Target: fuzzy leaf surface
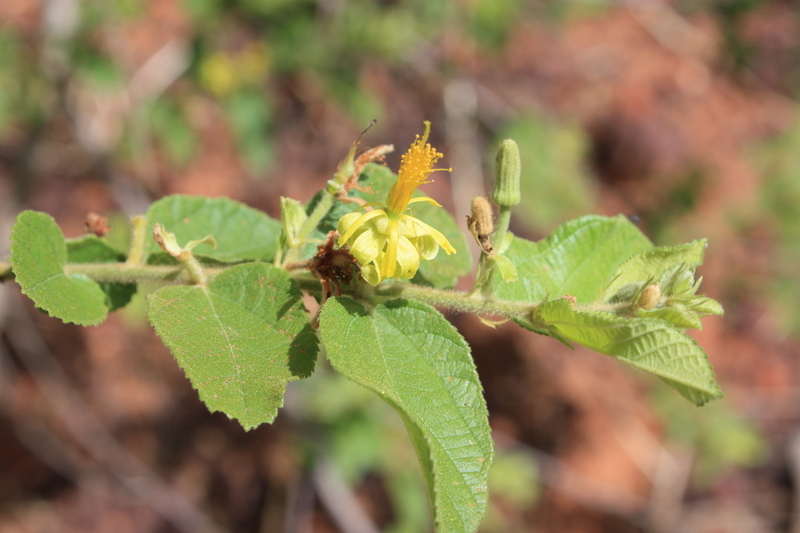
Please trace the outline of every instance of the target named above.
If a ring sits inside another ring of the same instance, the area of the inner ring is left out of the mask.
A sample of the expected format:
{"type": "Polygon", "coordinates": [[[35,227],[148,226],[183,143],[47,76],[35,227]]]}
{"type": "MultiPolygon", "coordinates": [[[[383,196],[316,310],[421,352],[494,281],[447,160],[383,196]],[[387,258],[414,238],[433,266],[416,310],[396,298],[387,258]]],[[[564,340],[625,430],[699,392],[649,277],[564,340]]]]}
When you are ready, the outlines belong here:
{"type": "Polygon", "coordinates": [[[380,304],[371,311],[350,298],[337,297],[327,300],[320,315],[320,334],[328,356],[335,369],[357,383],[374,391],[398,410],[406,423],[412,440],[418,452],[439,532],[472,532],[476,530],[485,510],[487,499],[487,476],[493,453],[487,410],[475,367],[464,339],[439,312],[423,303],[399,299],[380,304]]]}
{"type": "Polygon", "coordinates": [[[66,241],[60,229],[52,217],[44,213],[32,211],[25,211],[18,216],[12,229],[10,262],[13,268],[16,280],[24,293],[33,300],[36,306],[64,322],[87,326],[101,324],[107,316],[106,296],[97,283],[82,275],[65,273],[64,268],[67,262],[68,254],[66,241]]]}
{"type": "Polygon", "coordinates": [[[577,310],[566,299],[557,299],[545,303],[539,307],[538,318],[557,331],[564,338],[621,360],[635,367],[656,375],[698,406],[723,395],[715,380],[714,372],[705,353],[693,339],[663,320],[650,318],[622,318],[606,312],[577,310]]]}
{"type": "Polygon", "coordinates": [[[593,302],[598,295],[598,287],[604,286],[624,260],[641,251],[652,248],[652,243],[625,216],[607,217],[589,215],[562,224],[546,239],[535,242],[515,237],[504,255],[517,266],[518,282],[504,282],[498,274],[493,276],[493,293],[499,298],[531,302],[568,295],[574,296],[580,304],[593,302]]]}
{"type": "Polygon", "coordinates": [[[310,376],[313,370],[318,348],[317,338],[306,316],[299,288],[286,272],[263,263],[247,263],[228,268],[207,285],[164,287],[147,297],[147,313],[158,334],[170,349],[205,403],[211,411],[220,411],[238,420],[246,430],[265,422],[272,422],[282,404],[286,382],[310,376]]]}
{"type": "MultiPolygon", "coordinates": [[[[190,241],[202,239],[209,235],[213,235],[217,244],[216,249],[207,244],[200,244],[192,251],[197,255],[223,262],[235,262],[243,260],[259,260],[268,261],[274,258],[277,247],[277,240],[281,231],[280,223],[262,212],[230,199],[182,195],[171,195],[153,203],[147,211],[148,228],[150,235],[155,224],[159,223],[168,231],[175,234],[180,245],[184,245],[190,241]]],[[[161,248],[150,238],[146,249],[149,254],[162,252],[161,248]]]]}

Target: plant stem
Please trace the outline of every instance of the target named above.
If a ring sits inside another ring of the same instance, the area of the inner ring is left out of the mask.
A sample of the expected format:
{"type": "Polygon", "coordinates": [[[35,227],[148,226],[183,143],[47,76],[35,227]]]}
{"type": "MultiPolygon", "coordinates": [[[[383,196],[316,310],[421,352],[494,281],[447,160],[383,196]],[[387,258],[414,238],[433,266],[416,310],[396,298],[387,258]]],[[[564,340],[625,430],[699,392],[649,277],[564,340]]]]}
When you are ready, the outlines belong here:
{"type": "MultiPolygon", "coordinates": [[[[424,302],[439,308],[459,312],[466,312],[478,315],[492,315],[507,318],[524,318],[529,320],[540,303],[523,302],[488,298],[479,293],[445,290],[399,282],[385,282],[374,289],[374,295],[380,298],[408,298],[424,302]]],[[[159,281],[171,284],[196,284],[198,281],[184,265],[177,266],[147,265],[130,265],[126,263],[91,263],[87,264],[69,263],[64,268],[65,273],[82,274],[98,282],[131,283],[142,281],[159,281]]],[[[320,289],[319,281],[306,272],[298,270],[292,277],[296,280],[302,289],[313,293],[320,289]]],[[[226,268],[213,268],[203,267],[205,278],[202,283],[209,282],[226,268]]],[[[0,262],[0,274],[4,265],[0,262]]]]}
{"type": "Polygon", "coordinates": [[[523,317],[529,318],[532,312],[538,307],[539,303],[533,303],[485,298],[478,293],[471,293],[460,291],[442,290],[429,287],[402,283],[394,283],[377,287],[375,292],[377,296],[396,297],[405,297],[424,302],[437,307],[460,312],[467,312],[475,314],[486,314],[500,316],[507,318],[523,317]]]}
{"type": "MultiPolygon", "coordinates": [[[[64,268],[64,272],[68,274],[73,273],[85,275],[95,281],[100,282],[132,283],[140,281],[160,281],[177,284],[191,284],[194,280],[184,265],[169,266],[155,265],[130,265],[126,263],[89,263],[85,264],[69,263],[64,268]]],[[[210,281],[218,274],[222,272],[224,268],[204,268],[206,281],[210,281]]]]}
{"type": "Polygon", "coordinates": [[[499,209],[496,228],[492,238],[493,244],[497,253],[502,253],[506,250],[502,250],[510,222],[511,210],[513,208],[501,206],[499,209]]]}

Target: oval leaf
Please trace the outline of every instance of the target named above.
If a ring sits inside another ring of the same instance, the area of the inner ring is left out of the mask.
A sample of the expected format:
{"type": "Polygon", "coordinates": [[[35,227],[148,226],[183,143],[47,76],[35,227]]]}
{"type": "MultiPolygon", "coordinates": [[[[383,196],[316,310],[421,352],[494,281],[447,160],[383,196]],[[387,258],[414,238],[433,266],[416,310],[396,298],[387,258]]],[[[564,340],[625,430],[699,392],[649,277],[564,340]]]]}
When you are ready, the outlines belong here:
{"type": "Polygon", "coordinates": [[[53,218],[47,214],[33,211],[25,211],[19,215],[12,229],[10,259],[16,279],[25,295],[31,298],[37,306],[49,314],[66,322],[81,325],[96,325],[102,323],[107,315],[106,296],[96,282],[82,275],[76,274],[65,274],[64,269],[68,257],[66,241],[60,229],[53,218]]]}
{"type": "MultiPolygon", "coordinates": [[[[277,240],[281,232],[280,223],[262,212],[227,198],[212,198],[181,195],[171,195],[153,203],[148,210],[147,217],[150,235],[155,224],[159,223],[168,231],[176,235],[178,243],[184,245],[190,241],[202,239],[212,234],[217,244],[216,249],[207,244],[200,244],[193,250],[195,254],[224,262],[235,262],[243,260],[261,260],[268,261],[273,259],[277,248],[277,240]]],[[[151,254],[162,251],[153,239],[148,239],[147,252],[151,254]]]]}
{"type": "Polygon", "coordinates": [[[226,269],[207,285],[164,287],[147,297],[147,313],[158,334],[170,349],[210,410],[221,411],[240,422],[246,430],[265,422],[272,422],[281,406],[287,382],[308,376],[312,373],[318,348],[316,335],[311,327],[302,303],[300,290],[287,273],[264,263],[247,263],[226,269]]]}
{"type": "Polygon", "coordinates": [[[487,410],[478,376],[467,345],[459,333],[438,311],[422,303],[398,299],[379,305],[371,311],[352,299],[339,297],[327,300],[320,314],[320,334],[327,353],[333,367],[352,380],[376,392],[397,409],[404,419],[420,458],[437,524],[437,531],[462,533],[475,531],[484,513],[487,500],[487,476],[493,453],[487,410]]]}
{"type": "Polygon", "coordinates": [[[560,335],[572,341],[621,360],[631,365],[656,375],[698,406],[724,395],[715,381],[715,376],[706,354],[692,338],[676,329],[670,324],[662,320],[649,318],[623,318],[604,312],[577,310],[566,299],[558,299],[546,303],[539,307],[538,316],[547,326],[555,328],[560,335]]]}

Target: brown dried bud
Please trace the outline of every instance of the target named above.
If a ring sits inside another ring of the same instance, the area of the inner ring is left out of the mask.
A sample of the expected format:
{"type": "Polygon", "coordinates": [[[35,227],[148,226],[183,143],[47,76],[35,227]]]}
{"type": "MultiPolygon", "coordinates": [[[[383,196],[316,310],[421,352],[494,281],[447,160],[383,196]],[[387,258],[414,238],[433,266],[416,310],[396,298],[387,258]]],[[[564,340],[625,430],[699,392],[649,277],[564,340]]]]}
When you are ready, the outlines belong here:
{"type": "Polygon", "coordinates": [[[84,223],[87,233],[93,234],[99,237],[105,236],[111,229],[107,224],[107,217],[97,214],[93,212],[89,212],[85,218],[84,223]]]}
{"type": "Polygon", "coordinates": [[[472,199],[471,208],[471,216],[467,217],[468,228],[484,252],[489,253],[493,252],[493,246],[491,240],[491,236],[494,231],[493,215],[492,208],[487,199],[482,196],[476,196],[472,199]]]}

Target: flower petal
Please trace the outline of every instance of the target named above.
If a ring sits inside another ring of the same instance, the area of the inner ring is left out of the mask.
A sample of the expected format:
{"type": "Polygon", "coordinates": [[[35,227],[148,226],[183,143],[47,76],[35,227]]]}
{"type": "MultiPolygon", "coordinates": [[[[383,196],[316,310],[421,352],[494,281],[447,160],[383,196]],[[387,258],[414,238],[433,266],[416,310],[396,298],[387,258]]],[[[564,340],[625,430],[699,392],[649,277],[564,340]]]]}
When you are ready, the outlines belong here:
{"type": "Polygon", "coordinates": [[[448,255],[456,252],[455,248],[449,242],[445,236],[437,230],[427,224],[416,218],[408,215],[404,215],[403,220],[406,225],[406,231],[403,233],[408,237],[422,237],[428,235],[434,239],[444,250],[448,255]]]}
{"type": "Polygon", "coordinates": [[[437,256],[440,246],[432,236],[428,235],[425,235],[414,239],[411,239],[421,257],[426,260],[431,260],[437,256]]]}
{"type": "Polygon", "coordinates": [[[366,265],[374,261],[386,245],[387,237],[379,233],[370,227],[359,235],[351,244],[351,253],[357,259],[361,265],[366,265]]]}
{"type": "Polygon", "coordinates": [[[420,257],[416,247],[412,243],[409,239],[404,236],[400,235],[398,239],[397,248],[397,264],[399,268],[395,270],[394,277],[411,278],[415,275],[419,267],[420,257]]]}
{"type": "Polygon", "coordinates": [[[355,211],[342,216],[339,220],[337,226],[337,230],[341,235],[357,220],[364,214],[357,211],[355,211]]]}
{"type": "Polygon", "coordinates": [[[379,270],[375,264],[369,264],[361,268],[361,275],[370,285],[375,286],[379,284],[384,279],[381,275],[379,270]]]}
{"type": "Polygon", "coordinates": [[[397,249],[399,236],[399,221],[390,219],[388,229],[388,241],[386,245],[385,254],[380,265],[381,275],[385,277],[393,277],[396,268],[397,254],[397,249]]]}
{"type": "MultiPolygon", "coordinates": [[[[385,211],[381,209],[376,209],[363,214],[356,220],[347,227],[345,233],[342,234],[338,242],[339,246],[341,246],[347,242],[361,226],[372,219],[382,216],[387,216],[385,211]]],[[[340,220],[339,226],[343,226],[342,221],[349,215],[347,215],[340,220]]],[[[345,227],[340,228],[345,230],[345,227]]]]}
{"type": "Polygon", "coordinates": [[[433,199],[429,197],[423,196],[419,197],[413,198],[408,202],[409,205],[413,203],[422,202],[427,202],[432,204],[438,207],[442,207],[441,204],[440,204],[433,199]]]}

